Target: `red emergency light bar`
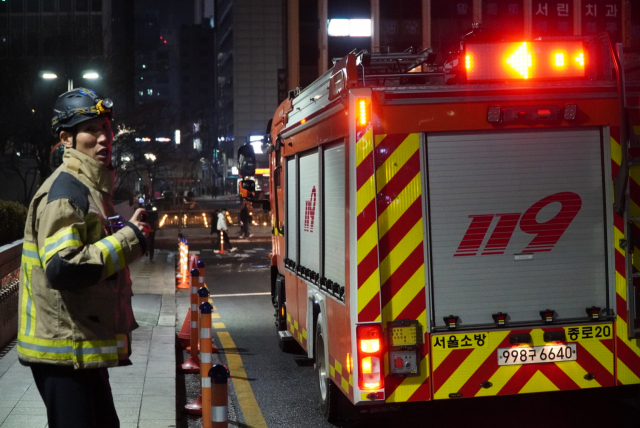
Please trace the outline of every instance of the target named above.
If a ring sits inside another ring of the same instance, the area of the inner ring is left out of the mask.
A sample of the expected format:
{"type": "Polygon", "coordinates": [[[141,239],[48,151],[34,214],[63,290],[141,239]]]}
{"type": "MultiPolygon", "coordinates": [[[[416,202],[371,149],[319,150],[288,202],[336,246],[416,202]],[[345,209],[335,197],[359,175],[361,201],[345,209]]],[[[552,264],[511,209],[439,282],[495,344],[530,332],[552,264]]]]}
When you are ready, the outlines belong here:
{"type": "Polygon", "coordinates": [[[565,41],[537,41],[515,42],[469,43],[465,45],[465,52],[461,62],[466,72],[468,82],[518,80],[549,80],[585,77],[585,65],[586,59],[583,41],[565,41]]]}

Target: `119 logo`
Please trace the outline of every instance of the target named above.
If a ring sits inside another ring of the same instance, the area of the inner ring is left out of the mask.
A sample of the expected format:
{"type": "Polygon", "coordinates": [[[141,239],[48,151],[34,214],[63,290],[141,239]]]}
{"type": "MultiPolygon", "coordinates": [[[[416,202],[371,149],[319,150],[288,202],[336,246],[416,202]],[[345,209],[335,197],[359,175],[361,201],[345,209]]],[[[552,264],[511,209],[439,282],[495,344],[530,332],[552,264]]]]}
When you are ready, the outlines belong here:
{"type": "Polygon", "coordinates": [[[499,218],[498,222],[480,255],[496,255],[504,253],[518,223],[522,231],[535,236],[522,252],[529,253],[551,251],[560,238],[581,209],[582,203],[580,196],[572,192],[561,192],[546,197],[535,203],[523,214],[515,213],[474,215],[469,216],[472,220],[470,225],[458,247],[453,257],[468,256],[476,256],[495,217],[499,218]],[[542,223],[537,222],[536,218],[542,209],[555,202],[561,203],[561,209],[554,217],[547,221],[542,223]]]}

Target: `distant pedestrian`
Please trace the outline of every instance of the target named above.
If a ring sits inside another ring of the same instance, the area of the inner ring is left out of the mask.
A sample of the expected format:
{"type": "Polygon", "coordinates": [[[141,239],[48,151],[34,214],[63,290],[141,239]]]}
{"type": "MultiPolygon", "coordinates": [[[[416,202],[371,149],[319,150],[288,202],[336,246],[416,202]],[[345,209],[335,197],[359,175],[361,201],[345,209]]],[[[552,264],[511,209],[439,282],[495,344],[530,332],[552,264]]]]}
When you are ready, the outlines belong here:
{"type": "Polygon", "coordinates": [[[241,231],[239,235],[244,238],[248,238],[252,236],[249,232],[249,226],[252,220],[252,216],[250,215],[247,202],[244,203],[240,212],[241,231]]]}
{"type": "MultiPolygon", "coordinates": [[[[227,215],[227,209],[223,207],[223,210],[218,213],[216,227],[219,236],[221,236],[228,245],[231,245],[228,233],[227,232],[228,229],[226,217],[227,215]]],[[[237,250],[237,247],[232,247],[229,251],[233,252],[237,250]]]]}

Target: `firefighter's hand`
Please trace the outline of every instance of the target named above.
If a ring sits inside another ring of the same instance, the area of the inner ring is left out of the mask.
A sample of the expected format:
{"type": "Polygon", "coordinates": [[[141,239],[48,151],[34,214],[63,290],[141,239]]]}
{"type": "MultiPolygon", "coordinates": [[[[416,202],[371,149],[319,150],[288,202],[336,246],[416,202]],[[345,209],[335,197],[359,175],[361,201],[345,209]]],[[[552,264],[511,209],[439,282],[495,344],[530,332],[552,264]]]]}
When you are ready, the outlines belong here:
{"type": "Polygon", "coordinates": [[[139,230],[143,232],[146,238],[151,230],[150,225],[146,222],[147,214],[145,210],[139,207],[135,212],[129,222],[136,226],[139,230]]]}

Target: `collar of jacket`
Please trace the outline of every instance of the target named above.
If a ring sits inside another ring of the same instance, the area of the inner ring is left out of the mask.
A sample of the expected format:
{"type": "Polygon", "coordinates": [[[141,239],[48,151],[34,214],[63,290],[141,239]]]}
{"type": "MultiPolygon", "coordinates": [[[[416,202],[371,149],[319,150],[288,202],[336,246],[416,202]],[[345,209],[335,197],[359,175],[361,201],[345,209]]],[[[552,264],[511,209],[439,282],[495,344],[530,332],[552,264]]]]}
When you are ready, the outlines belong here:
{"type": "Polygon", "coordinates": [[[66,148],[63,157],[63,162],[66,167],[77,174],[81,180],[86,180],[95,188],[110,195],[111,193],[115,178],[115,172],[112,166],[106,166],[86,155],[74,149],[66,148]]]}

